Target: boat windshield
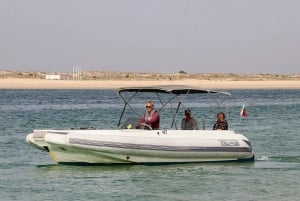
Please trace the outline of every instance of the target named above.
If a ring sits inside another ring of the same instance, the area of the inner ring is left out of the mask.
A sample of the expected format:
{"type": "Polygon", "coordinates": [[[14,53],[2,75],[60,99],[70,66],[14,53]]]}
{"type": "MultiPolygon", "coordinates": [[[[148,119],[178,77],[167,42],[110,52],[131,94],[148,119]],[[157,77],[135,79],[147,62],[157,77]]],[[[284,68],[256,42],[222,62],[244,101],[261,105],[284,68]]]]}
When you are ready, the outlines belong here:
{"type": "Polygon", "coordinates": [[[131,117],[129,118],[127,118],[122,124],[119,128],[122,129],[133,129],[137,127],[138,126],[139,118],[131,117]]]}

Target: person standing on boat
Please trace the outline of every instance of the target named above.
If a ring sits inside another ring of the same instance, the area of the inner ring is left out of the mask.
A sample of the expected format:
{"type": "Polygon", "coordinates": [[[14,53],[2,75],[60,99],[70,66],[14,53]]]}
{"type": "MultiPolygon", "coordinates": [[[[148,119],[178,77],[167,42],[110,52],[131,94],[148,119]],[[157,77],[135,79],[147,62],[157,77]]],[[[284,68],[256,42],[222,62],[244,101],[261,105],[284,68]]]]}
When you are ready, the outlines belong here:
{"type": "Polygon", "coordinates": [[[182,130],[196,130],[200,129],[198,127],[197,121],[191,116],[191,111],[190,109],[186,109],[185,112],[185,116],[182,120],[181,125],[182,130]]]}
{"type": "Polygon", "coordinates": [[[151,101],[147,101],[146,106],[146,111],[142,118],[140,120],[137,128],[140,128],[140,126],[144,125],[147,130],[147,126],[148,128],[149,129],[159,129],[160,125],[160,118],[159,113],[154,107],[154,103],[151,101]]]}
{"type": "Polygon", "coordinates": [[[217,116],[217,122],[214,124],[213,129],[214,130],[228,130],[228,123],[227,123],[225,114],[223,112],[219,112],[217,116]]]}

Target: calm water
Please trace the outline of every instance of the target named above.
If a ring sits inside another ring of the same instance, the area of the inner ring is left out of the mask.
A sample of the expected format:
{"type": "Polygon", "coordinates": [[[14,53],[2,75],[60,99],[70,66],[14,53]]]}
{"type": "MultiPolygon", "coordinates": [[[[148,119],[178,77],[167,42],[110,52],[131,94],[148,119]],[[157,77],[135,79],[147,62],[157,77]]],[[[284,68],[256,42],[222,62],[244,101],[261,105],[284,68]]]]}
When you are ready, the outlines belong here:
{"type": "MultiPolygon", "coordinates": [[[[97,90],[0,90],[0,200],[173,200],[299,200],[300,194],[300,102],[300,90],[268,90],[230,91],[232,97],[228,100],[231,128],[246,135],[252,143],[256,156],[255,163],[214,163],[156,166],[72,166],[56,165],[47,154],[31,147],[25,141],[25,136],[34,129],[41,128],[77,128],[81,127],[110,128],[116,127],[122,106],[122,102],[115,91],[97,90]],[[240,120],[239,115],[241,106],[244,99],[249,114],[248,118],[240,120]]],[[[215,120],[215,113],[219,108],[210,111],[205,103],[190,97],[185,105],[191,107],[194,115],[199,119],[207,116],[206,126],[209,130],[215,120]]],[[[141,113],[144,107],[144,101],[135,103],[141,113]]],[[[169,122],[162,121],[162,126],[166,128],[169,122]]],[[[163,120],[169,114],[161,113],[163,120]]]]}

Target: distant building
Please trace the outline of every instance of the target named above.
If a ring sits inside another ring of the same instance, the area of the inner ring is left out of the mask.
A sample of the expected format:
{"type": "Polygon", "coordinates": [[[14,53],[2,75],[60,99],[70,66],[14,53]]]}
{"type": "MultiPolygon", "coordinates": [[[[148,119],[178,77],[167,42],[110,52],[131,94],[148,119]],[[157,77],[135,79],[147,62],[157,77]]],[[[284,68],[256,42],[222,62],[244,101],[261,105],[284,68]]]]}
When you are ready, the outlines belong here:
{"type": "Polygon", "coordinates": [[[60,80],[61,78],[61,76],[56,74],[47,74],[46,77],[47,80],[60,80]]]}
{"type": "Polygon", "coordinates": [[[68,74],[47,74],[46,77],[47,80],[69,80],[71,76],[68,74]]]}

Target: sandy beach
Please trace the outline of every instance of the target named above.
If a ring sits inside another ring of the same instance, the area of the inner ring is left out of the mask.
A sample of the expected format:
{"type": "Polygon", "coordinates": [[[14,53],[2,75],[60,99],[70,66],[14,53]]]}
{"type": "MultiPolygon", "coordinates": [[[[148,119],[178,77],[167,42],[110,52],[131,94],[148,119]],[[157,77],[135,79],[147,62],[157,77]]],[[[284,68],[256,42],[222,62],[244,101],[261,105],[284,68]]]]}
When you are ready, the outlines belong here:
{"type": "Polygon", "coordinates": [[[300,89],[300,80],[277,80],[255,81],[239,81],[217,80],[198,80],[194,79],[172,80],[76,80],[56,80],[34,79],[26,79],[10,78],[8,79],[0,79],[0,89],[117,89],[121,87],[144,86],[167,85],[183,85],[196,86],[201,88],[210,89],[300,89]]]}

